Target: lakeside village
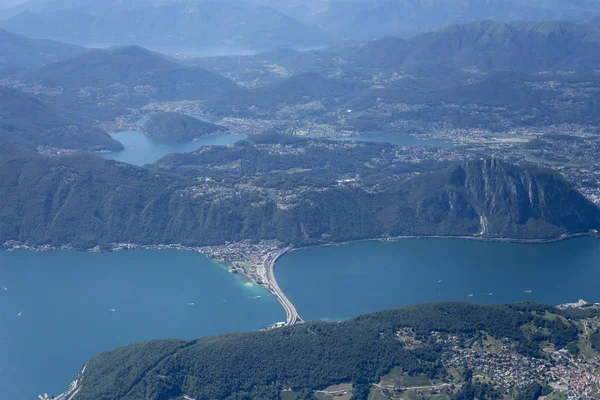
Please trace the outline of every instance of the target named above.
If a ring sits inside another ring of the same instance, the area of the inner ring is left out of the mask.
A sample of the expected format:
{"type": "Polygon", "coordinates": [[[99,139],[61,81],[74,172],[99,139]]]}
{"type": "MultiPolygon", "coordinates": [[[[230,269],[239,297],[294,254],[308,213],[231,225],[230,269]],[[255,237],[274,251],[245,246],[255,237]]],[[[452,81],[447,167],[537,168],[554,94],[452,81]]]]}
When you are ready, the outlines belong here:
{"type": "MultiPolygon", "coordinates": [[[[444,388],[454,391],[461,387],[460,371],[467,368],[473,372],[473,381],[492,385],[506,398],[511,398],[520,390],[533,383],[547,385],[553,390],[552,394],[542,398],[571,400],[588,399],[600,399],[600,354],[590,346],[588,334],[600,330],[600,316],[578,321],[581,330],[578,346],[581,351],[575,352],[562,348],[557,349],[549,345],[544,348],[542,354],[538,357],[527,356],[517,353],[515,342],[508,338],[497,340],[482,332],[468,338],[461,336],[432,331],[430,335],[431,340],[444,347],[442,362],[449,374],[431,386],[425,386],[418,388],[422,395],[432,395],[444,388]]],[[[384,397],[396,399],[397,393],[416,389],[396,384],[394,379],[385,378],[376,386],[384,397]]],[[[421,347],[421,342],[410,328],[404,328],[396,331],[396,338],[402,342],[407,349],[416,349],[421,347]]],[[[592,304],[580,299],[578,302],[557,306],[562,309],[575,308],[600,307],[600,303],[592,304]]]]}
{"type": "MultiPolygon", "coordinates": [[[[254,284],[265,285],[268,289],[268,284],[260,270],[270,255],[281,251],[285,246],[277,240],[263,240],[258,243],[254,243],[250,240],[244,240],[239,242],[227,242],[223,245],[196,247],[190,247],[177,244],[165,245],[138,245],[130,243],[113,243],[107,248],[95,247],[87,250],[91,252],[99,253],[105,251],[150,250],[182,250],[198,252],[226,267],[229,272],[247,276],[254,284]]],[[[31,245],[17,241],[5,241],[1,246],[9,251],[22,250],[41,252],[58,251],[56,250],[72,251],[76,250],[72,245],[57,246],[49,245],[31,245]]]]}
{"type": "MultiPolygon", "coordinates": [[[[535,382],[547,384],[556,392],[564,393],[568,399],[600,399],[600,358],[596,356],[589,359],[572,355],[565,349],[543,349],[548,358],[535,358],[519,355],[512,352],[509,346],[502,344],[498,349],[494,351],[495,344],[490,344],[486,341],[474,342],[469,345],[460,345],[458,337],[452,336],[444,340],[451,345],[450,350],[445,356],[443,363],[448,367],[467,367],[475,371],[475,378],[479,378],[481,382],[487,382],[509,394],[513,393],[535,382]]],[[[438,333],[438,341],[442,340],[438,333]]]]}

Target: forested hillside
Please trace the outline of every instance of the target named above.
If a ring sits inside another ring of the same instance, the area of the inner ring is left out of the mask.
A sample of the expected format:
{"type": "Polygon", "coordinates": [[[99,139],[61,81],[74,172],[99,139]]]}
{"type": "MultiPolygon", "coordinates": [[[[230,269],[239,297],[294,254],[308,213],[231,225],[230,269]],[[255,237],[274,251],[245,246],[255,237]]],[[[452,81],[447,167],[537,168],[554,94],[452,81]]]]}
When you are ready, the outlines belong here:
{"type": "Polygon", "coordinates": [[[200,137],[226,131],[224,127],[188,116],[182,114],[165,112],[161,113],[153,114],[147,122],[143,125],[142,130],[149,136],[168,141],[181,142],[191,141],[200,137]]]}
{"type": "Polygon", "coordinates": [[[44,65],[74,57],[82,54],[88,50],[81,47],[48,40],[32,39],[19,35],[14,34],[0,29],[0,76],[9,70],[13,70],[16,68],[36,68],[44,65]]]}
{"type": "MultiPolygon", "coordinates": [[[[291,391],[286,398],[313,399],[313,392],[338,383],[352,383],[353,399],[366,399],[372,389],[371,384],[377,383],[395,367],[407,375],[427,375],[432,379],[450,380],[448,356],[453,346],[468,348],[474,340],[503,341],[505,356],[514,352],[522,357],[543,358],[540,346],[545,343],[561,348],[569,343],[577,343],[581,327],[575,322],[583,316],[537,304],[499,305],[479,305],[463,303],[439,303],[414,306],[364,315],[341,323],[313,322],[269,331],[222,335],[191,341],[155,341],[133,345],[101,354],[90,361],[84,373],[79,400],[118,400],[149,398],[157,400],[178,399],[188,396],[195,399],[238,399],[247,398],[280,399],[286,389],[291,391]],[[458,340],[439,340],[456,336],[458,340]],[[576,318],[569,322],[561,316],[576,318]]],[[[468,372],[460,390],[451,398],[460,400],[470,388],[470,378],[468,372]]],[[[584,316],[593,317],[598,312],[591,309],[584,316]]],[[[538,375],[536,384],[545,384],[544,378],[538,375]]],[[[493,384],[488,389],[490,395],[496,390],[493,384]]],[[[529,386],[522,389],[524,395],[529,386]]],[[[537,399],[525,396],[518,398],[537,399]]]]}
{"type": "MultiPolygon", "coordinates": [[[[383,167],[381,175],[374,173],[362,179],[352,164],[346,165],[330,176],[319,177],[318,169],[330,169],[319,161],[292,154],[309,154],[314,146],[347,146],[328,142],[301,141],[287,149],[276,142],[262,151],[249,141],[223,149],[204,148],[196,153],[181,156],[188,160],[198,158],[195,164],[203,164],[204,172],[185,178],[170,174],[179,171],[162,165],[162,169],[150,170],[106,160],[87,154],[47,158],[6,145],[0,159],[0,242],[19,241],[33,244],[72,245],[82,248],[108,246],[112,243],[208,245],[241,240],[277,239],[285,243],[300,245],[402,235],[472,236],[541,239],[572,233],[582,233],[600,227],[600,211],[556,173],[528,166],[516,166],[494,159],[476,160],[412,177],[410,164],[383,167]],[[401,176],[388,177],[386,172],[406,170],[401,176]]],[[[346,147],[345,158],[359,160],[363,151],[369,152],[369,145],[346,147]]],[[[368,157],[373,166],[380,162],[378,156],[368,157]]],[[[386,145],[391,154],[395,154],[396,148],[386,145]]]]}
{"type": "Polygon", "coordinates": [[[19,75],[20,82],[32,83],[37,89],[40,85],[45,90],[33,89],[41,94],[47,102],[69,114],[74,119],[82,119],[90,122],[111,121],[133,109],[138,109],[153,101],[200,100],[211,98],[235,89],[236,85],[221,75],[199,67],[183,65],[166,56],[138,46],[117,46],[106,49],[94,50],[67,60],[50,64],[38,69],[19,75]]]}
{"type": "Polygon", "coordinates": [[[78,150],[119,150],[123,148],[121,144],[113,139],[103,130],[94,127],[78,118],[74,120],[61,109],[46,103],[31,95],[18,90],[0,86],[0,128],[22,139],[23,143],[27,143],[33,146],[47,146],[78,150]]]}

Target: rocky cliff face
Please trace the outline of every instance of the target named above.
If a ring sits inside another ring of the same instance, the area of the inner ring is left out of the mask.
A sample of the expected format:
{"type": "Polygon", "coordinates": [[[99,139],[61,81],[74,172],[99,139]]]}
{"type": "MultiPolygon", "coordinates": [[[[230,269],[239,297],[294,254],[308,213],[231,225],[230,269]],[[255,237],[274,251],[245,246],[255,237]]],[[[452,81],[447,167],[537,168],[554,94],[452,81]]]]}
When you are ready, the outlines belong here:
{"type": "MultiPolygon", "coordinates": [[[[69,243],[82,248],[121,242],[144,244],[178,243],[193,246],[221,244],[227,241],[275,239],[296,245],[302,245],[391,236],[464,236],[521,239],[545,239],[567,234],[581,233],[600,228],[600,211],[555,172],[528,166],[519,166],[492,159],[476,160],[402,181],[388,179],[387,175],[374,179],[378,190],[370,191],[360,186],[342,187],[321,179],[317,189],[311,189],[311,176],[304,172],[302,188],[298,188],[298,176],[284,172],[279,174],[282,184],[299,190],[294,192],[296,201],[292,207],[278,207],[277,200],[265,190],[238,191],[230,181],[204,183],[202,187],[194,180],[105,160],[84,153],[68,157],[46,158],[31,152],[3,151],[0,145],[0,243],[13,240],[37,244],[61,245],[69,243]]],[[[232,148],[223,150],[222,163],[232,162],[232,148]]],[[[215,158],[211,163],[219,172],[220,160],[215,158]]],[[[258,188],[268,188],[257,180],[254,184],[258,188]]]]}
{"type": "Polygon", "coordinates": [[[492,158],[472,161],[448,171],[448,186],[446,190],[450,193],[449,197],[455,197],[459,194],[465,197],[479,219],[480,235],[485,236],[513,236],[519,232],[527,236],[533,231],[552,233],[582,232],[597,228],[600,224],[598,208],[592,204],[555,172],[530,166],[519,166],[492,158]]]}

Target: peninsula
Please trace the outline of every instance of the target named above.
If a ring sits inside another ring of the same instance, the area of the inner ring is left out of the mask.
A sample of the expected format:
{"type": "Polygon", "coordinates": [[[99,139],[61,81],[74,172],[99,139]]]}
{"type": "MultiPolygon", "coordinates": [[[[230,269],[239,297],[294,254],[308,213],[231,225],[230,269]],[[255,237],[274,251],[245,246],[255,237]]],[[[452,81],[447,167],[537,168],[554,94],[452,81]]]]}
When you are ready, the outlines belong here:
{"type": "Polygon", "coordinates": [[[313,398],[323,393],[351,394],[356,399],[393,399],[399,396],[432,399],[441,394],[446,398],[473,398],[472,393],[478,393],[477,398],[502,398],[537,399],[542,393],[550,398],[597,398],[599,392],[600,308],[592,304],[565,309],[531,303],[508,305],[483,305],[464,303],[431,303],[368,314],[339,323],[313,322],[266,331],[230,334],[203,338],[194,341],[160,340],[136,344],[100,354],[89,361],[77,387],[77,400],[131,400],[148,397],[159,400],[226,398],[281,398],[298,399],[313,398]],[[237,380],[227,379],[234,374],[237,380]]]}
{"type": "Polygon", "coordinates": [[[155,138],[168,141],[179,142],[188,142],[205,136],[225,132],[227,129],[221,126],[211,123],[189,116],[173,112],[164,112],[153,114],[143,126],[142,131],[149,136],[155,138]]]}

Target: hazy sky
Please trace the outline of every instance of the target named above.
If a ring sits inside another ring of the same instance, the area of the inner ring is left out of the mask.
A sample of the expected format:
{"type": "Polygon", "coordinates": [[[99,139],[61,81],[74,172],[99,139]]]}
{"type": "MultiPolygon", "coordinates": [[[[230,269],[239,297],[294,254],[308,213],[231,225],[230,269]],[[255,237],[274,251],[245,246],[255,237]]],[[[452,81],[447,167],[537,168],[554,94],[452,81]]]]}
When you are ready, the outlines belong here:
{"type": "Polygon", "coordinates": [[[0,0],[0,8],[4,8],[25,2],[27,0],[0,0]]]}

